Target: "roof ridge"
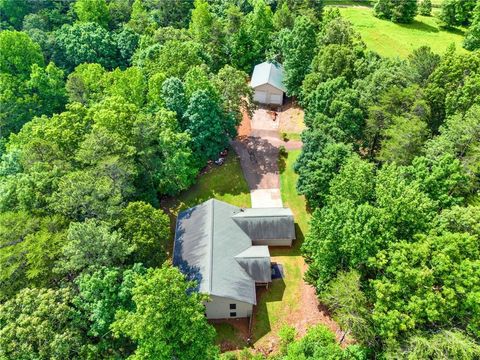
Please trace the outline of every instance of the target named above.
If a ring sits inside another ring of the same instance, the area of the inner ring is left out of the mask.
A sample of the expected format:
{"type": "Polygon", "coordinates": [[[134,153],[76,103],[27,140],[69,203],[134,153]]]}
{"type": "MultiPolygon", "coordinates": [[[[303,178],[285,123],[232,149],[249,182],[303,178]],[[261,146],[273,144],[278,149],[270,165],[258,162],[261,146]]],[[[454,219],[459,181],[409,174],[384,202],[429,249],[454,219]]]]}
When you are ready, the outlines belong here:
{"type": "Polygon", "coordinates": [[[212,292],[213,276],[213,247],[214,225],[214,206],[215,202],[214,201],[210,201],[211,205],[211,209],[210,213],[211,219],[210,225],[211,223],[210,230],[210,242],[209,240],[210,245],[210,249],[209,264],[210,268],[209,281],[209,290],[210,294],[212,292]]]}

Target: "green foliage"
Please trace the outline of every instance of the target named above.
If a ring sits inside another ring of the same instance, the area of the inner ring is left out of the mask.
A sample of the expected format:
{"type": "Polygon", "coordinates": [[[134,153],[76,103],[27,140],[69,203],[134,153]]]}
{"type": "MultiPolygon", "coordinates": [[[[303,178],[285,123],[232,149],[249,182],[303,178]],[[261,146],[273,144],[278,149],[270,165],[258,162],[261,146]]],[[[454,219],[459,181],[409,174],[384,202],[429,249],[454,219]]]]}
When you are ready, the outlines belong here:
{"type": "Polygon", "coordinates": [[[418,11],[420,15],[425,16],[431,16],[432,8],[432,1],[430,0],[422,0],[418,5],[418,11]]]}
{"type": "Polygon", "coordinates": [[[391,124],[384,132],[385,139],[382,142],[381,149],[378,155],[378,159],[388,162],[395,162],[398,164],[405,165],[410,163],[414,157],[420,154],[423,144],[427,137],[428,133],[428,128],[426,123],[417,117],[408,118],[404,117],[394,117],[391,124]]]}
{"type": "Polygon", "coordinates": [[[296,330],[295,328],[291,326],[285,325],[279,330],[280,344],[280,352],[283,356],[284,355],[286,354],[288,349],[288,345],[292,343],[295,339],[296,335],[296,330]]]}
{"type": "Polygon", "coordinates": [[[0,52],[2,55],[0,58],[0,73],[13,75],[23,79],[27,78],[30,74],[32,65],[36,64],[40,66],[44,66],[44,59],[39,45],[31,40],[27,34],[22,32],[5,30],[0,33],[0,52]]]}
{"type": "Polygon", "coordinates": [[[471,24],[466,33],[465,38],[463,43],[463,47],[468,50],[474,51],[480,48],[480,4],[477,4],[473,12],[471,24]]]}
{"type": "Polygon", "coordinates": [[[165,358],[180,357],[184,359],[214,359],[219,349],[212,345],[215,335],[214,327],[210,326],[204,316],[204,296],[191,291],[192,283],[187,282],[178,269],[166,265],[156,269],[149,269],[145,275],[135,277],[132,292],[132,298],[136,308],[130,311],[120,310],[116,313],[116,320],[111,327],[117,336],[123,334],[132,339],[138,345],[132,358],[136,359],[153,358],[165,358]]]}
{"type": "Polygon", "coordinates": [[[20,29],[24,16],[29,12],[29,3],[25,0],[0,0],[0,14],[1,18],[0,18],[2,22],[6,22],[10,25],[17,29],[20,29]]]}
{"type": "Polygon", "coordinates": [[[62,258],[57,264],[57,270],[61,273],[67,274],[71,276],[77,274],[90,267],[99,267],[104,266],[108,267],[122,265],[128,257],[135,249],[131,242],[126,239],[120,232],[111,230],[111,226],[107,223],[90,219],[88,219],[84,222],[72,222],[68,229],[66,242],[62,249],[62,258]]]}
{"type": "Polygon", "coordinates": [[[0,305],[0,354],[1,358],[20,359],[48,359],[81,358],[82,348],[82,337],[77,324],[77,315],[71,305],[72,295],[68,289],[53,290],[49,289],[30,289],[26,288],[14,297],[0,305]]]}
{"type": "Polygon", "coordinates": [[[78,65],[84,63],[98,63],[108,69],[112,69],[118,66],[123,67],[127,65],[134,49],[132,46],[125,46],[125,41],[132,41],[124,36],[115,36],[99,25],[91,22],[85,23],[76,23],[73,25],[65,25],[55,32],[56,39],[54,59],[57,64],[71,71],[78,65]]]}
{"type": "Polygon", "coordinates": [[[236,69],[229,65],[226,65],[218,71],[218,73],[213,77],[212,81],[219,95],[222,102],[223,110],[226,114],[230,114],[234,116],[236,120],[236,124],[239,125],[243,116],[241,112],[245,112],[251,116],[255,108],[255,105],[253,99],[253,90],[247,83],[248,76],[245,72],[236,69]]]}
{"type": "Polygon", "coordinates": [[[375,335],[372,328],[370,313],[368,307],[367,299],[361,288],[360,275],[354,271],[350,272],[339,272],[336,278],[329,283],[326,289],[319,294],[319,299],[333,311],[335,318],[344,330],[352,334],[354,338],[364,344],[373,345],[375,335]]]}
{"type": "Polygon", "coordinates": [[[465,113],[477,100],[480,93],[480,89],[478,83],[478,78],[480,66],[480,52],[475,52],[462,55],[456,54],[453,49],[447,52],[429,78],[428,84],[425,90],[425,95],[429,103],[432,112],[431,127],[436,130],[442,123],[447,115],[452,115],[459,111],[465,113]],[[467,84],[470,86],[464,89],[467,84]]]}
{"type": "Polygon", "coordinates": [[[301,85],[305,77],[309,70],[309,67],[315,53],[315,47],[311,44],[315,44],[315,24],[307,17],[303,16],[295,18],[295,23],[292,30],[284,41],[283,48],[285,76],[284,82],[287,89],[287,93],[291,96],[296,96],[300,95],[300,91],[301,85]]]}
{"type": "Polygon", "coordinates": [[[127,207],[123,210],[121,217],[121,228],[124,236],[133,246],[133,262],[138,262],[143,264],[148,267],[160,266],[166,258],[168,247],[169,249],[170,227],[170,221],[166,214],[161,210],[157,210],[150,205],[143,202],[130,202],[127,207]]]}
{"type": "Polygon", "coordinates": [[[216,159],[218,155],[228,144],[228,140],[236,135],[236,121],[234,117],[223,114],[216,101],[204,90],[199,90],[192,94],[188,107],[185,113],[186,123],[186,131],[192,136],[192,149],[195,157],[199,165],[203,164],[209,159],[216,159]]]}
{"type": "Polygon", "coordinates": [[[412,22],[414,18],[417,14],[417,8],[418,6],[417,1],[405,0],[377,0],[374,7],[374,13],[377,17],[390,20],[394,22],[403,23],[408,23],[412,22]]]}
{"type": "Polygon", "coordinates": [[[366,354],[360,349],[354,349],[354,346],[348,347],[344,350],[338,345],[332,332],[323,325],[319,325],[311,327],[307,330],[307,334],[301,339],[293,343],[288,347],[288,351],[286,355],[279,358],[283,360],[304,359],[347,359],[366,359],[366,354]]]}
{"type": "Polygon", "coordinates": [[[134,281],[135,277],[146,273],[146,269],[137,263],[132,268],[124,270],[117,268],[109,268],[103,267],[90,274],[84,273],[74,281],[78,288],[78,294],[74,297],[72,301],[80,313],[84,314],[88,336],[91,342],[90,351],[100,357],[108,357],[113,356],[125,358],[134,348],[133,343],[124,337],[115,338],[110,330],[110,325],[114,322],[116,310],[134,310],[131,291],[134,285],[134,281]]]}
{"type": "Polygon", "coordinates": [[[302,136],[302,140],[309,145],[305,148],[295,164],[295,170],[299,173],[299,177],[297,185],[298,192],[305,195],[310,205],[316,207],[323,205],[329,192],[329,185],[330,181],[346,161],[352,153],[352,149],[350,145],[332,142],[323,136],[318,132],[305,132],[302,136]]]}
{"type": "Polygon", "coordinates": [[[23,211],[21,212],[3,212],[0,216],[0,261],[2,265],[2,271],[0,275],[0,299],[4,300],[10,297],[22,288],[30,286],[50,286],[54,277],[53,270],[54,262],[58,259],[61,245],[64,241],[64,230],[65,223],[64,219],[54,216],[41,218],[30,215],[23,211]]]}
{"type": "Polygon", "coordinates": [[[439,16],[444,25],[444,26],[451,27],[463,25],[465,26],[470,24],[472,19],[474,9],[476,4],[476,0],[446,0],[442,2],[441,8],[441,12],[439,16]]]}
{"type": "Polygon", "coordinates": [[[479,304],[477,299],[478,289],[480,285],[478,272],[479,264],[479,248],[477,238],[468,234],[452,233],[447,233],[440,235],[419,235],[416,242],[410,243],[403,241],[393,245],[388,251],[384,250],[377,255],[377,266],[384,268],[384,276],[379,279],[373,281],[376,301],[372,316],[378,328],[379,334],[389,340],[407,335],[411,330],[420,327],[437,327],[448,326],[453,322],[461,326],[471,327],[475,332],[479,304]]]}
{"type": "Polygon", "coordinates": [[[409,338],[406,344],[400,348],[395,348],[386,353],[387,358],[404,359],[413,360],[449,358],[463,360],[472,360],[480,356],[480,347],[476,341],[461,331],[455,330],[444,330],[434,334],[425,336],[419,335],[415,335],[409,338]]]}
{"type": "Polygon", "coordinates": [[[426,84],[427,80],[432,73],[440,62],[440,55],[433,53],[431,49],[427,46],[422,46],[412,52],[408,59],[410,64],[416,73],[416,82],[422,85],[426,84]]]}
{"type": "Polygon", "coordinates": [[[74,9],[79,21],[88,23],[89,22],[96,23],[103,27],[107,28],[109,21],[109,12],[107,2],[104,0],[77,0],[74,5],[74,9]]]}

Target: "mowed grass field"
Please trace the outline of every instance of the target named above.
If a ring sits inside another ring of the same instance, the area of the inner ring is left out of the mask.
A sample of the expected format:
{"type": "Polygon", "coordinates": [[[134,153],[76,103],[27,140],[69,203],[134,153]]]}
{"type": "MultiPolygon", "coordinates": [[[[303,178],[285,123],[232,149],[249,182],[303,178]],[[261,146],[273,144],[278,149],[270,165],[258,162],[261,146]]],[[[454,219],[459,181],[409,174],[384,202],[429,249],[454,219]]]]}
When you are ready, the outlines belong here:
{"type": "Polygon", "coordinates": [[[339,9],[343,17],[349,20],[361,35],[368,48],[378,53],[383,56],[392,57],[398,56],[405,59],[413,50],[421,46],[426,45],[430,46],[435,53],[443,54],[450,44],[454,43],[458,51],[463,52],[462,43],[464,35],[463,30],[459,29],[457,30],[447,31],[439,28],[435,17],[417,16],[412,24],[397,24],[390,21],[378,19],[373,14],[372,8],[358,7],[340,7],[339,9]]]}

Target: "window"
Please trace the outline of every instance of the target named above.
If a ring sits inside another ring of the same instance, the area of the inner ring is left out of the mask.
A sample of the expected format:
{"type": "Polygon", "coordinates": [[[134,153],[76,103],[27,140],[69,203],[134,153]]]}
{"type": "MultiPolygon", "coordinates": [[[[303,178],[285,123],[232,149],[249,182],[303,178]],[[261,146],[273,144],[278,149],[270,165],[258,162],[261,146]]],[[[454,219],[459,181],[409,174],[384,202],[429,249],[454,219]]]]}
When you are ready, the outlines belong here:
{"type": "Polygon", "coordinates": [[[230,304],[230,310],[236,310],[236,304],[230,304]]]}
{"type": "Polygon", "coordinates": [[[230,317],[236,317],[236,312],[230,312],[230,317]]]}

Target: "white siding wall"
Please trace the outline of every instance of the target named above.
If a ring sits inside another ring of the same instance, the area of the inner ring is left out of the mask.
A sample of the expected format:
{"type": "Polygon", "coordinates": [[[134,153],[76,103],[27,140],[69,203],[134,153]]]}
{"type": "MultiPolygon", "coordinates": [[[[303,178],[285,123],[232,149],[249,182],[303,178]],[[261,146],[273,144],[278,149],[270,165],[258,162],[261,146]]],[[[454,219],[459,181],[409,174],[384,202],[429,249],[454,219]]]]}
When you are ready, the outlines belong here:
{"type": "Polygon", "coordinates": [[[254,101],[264,104],[272,104],[281,105],[283,102],[283,91],[272,86],[268,84],[264,84],[259,86],[254,89],[254,101]]]}
{"type": "Polygon", "coordinates": [[[237,318],[249,317],[252,313],[253,306],[254,305],[239,301],[216,296],[210,296],[211,300],[205,303],[206,313],[206,317],[209,319],[219,319],[234,318],[230,314],[231,312],[235,312],[237,318]],[[230,310],[230,304],[236,304],[236,310],[230,310]]]}

